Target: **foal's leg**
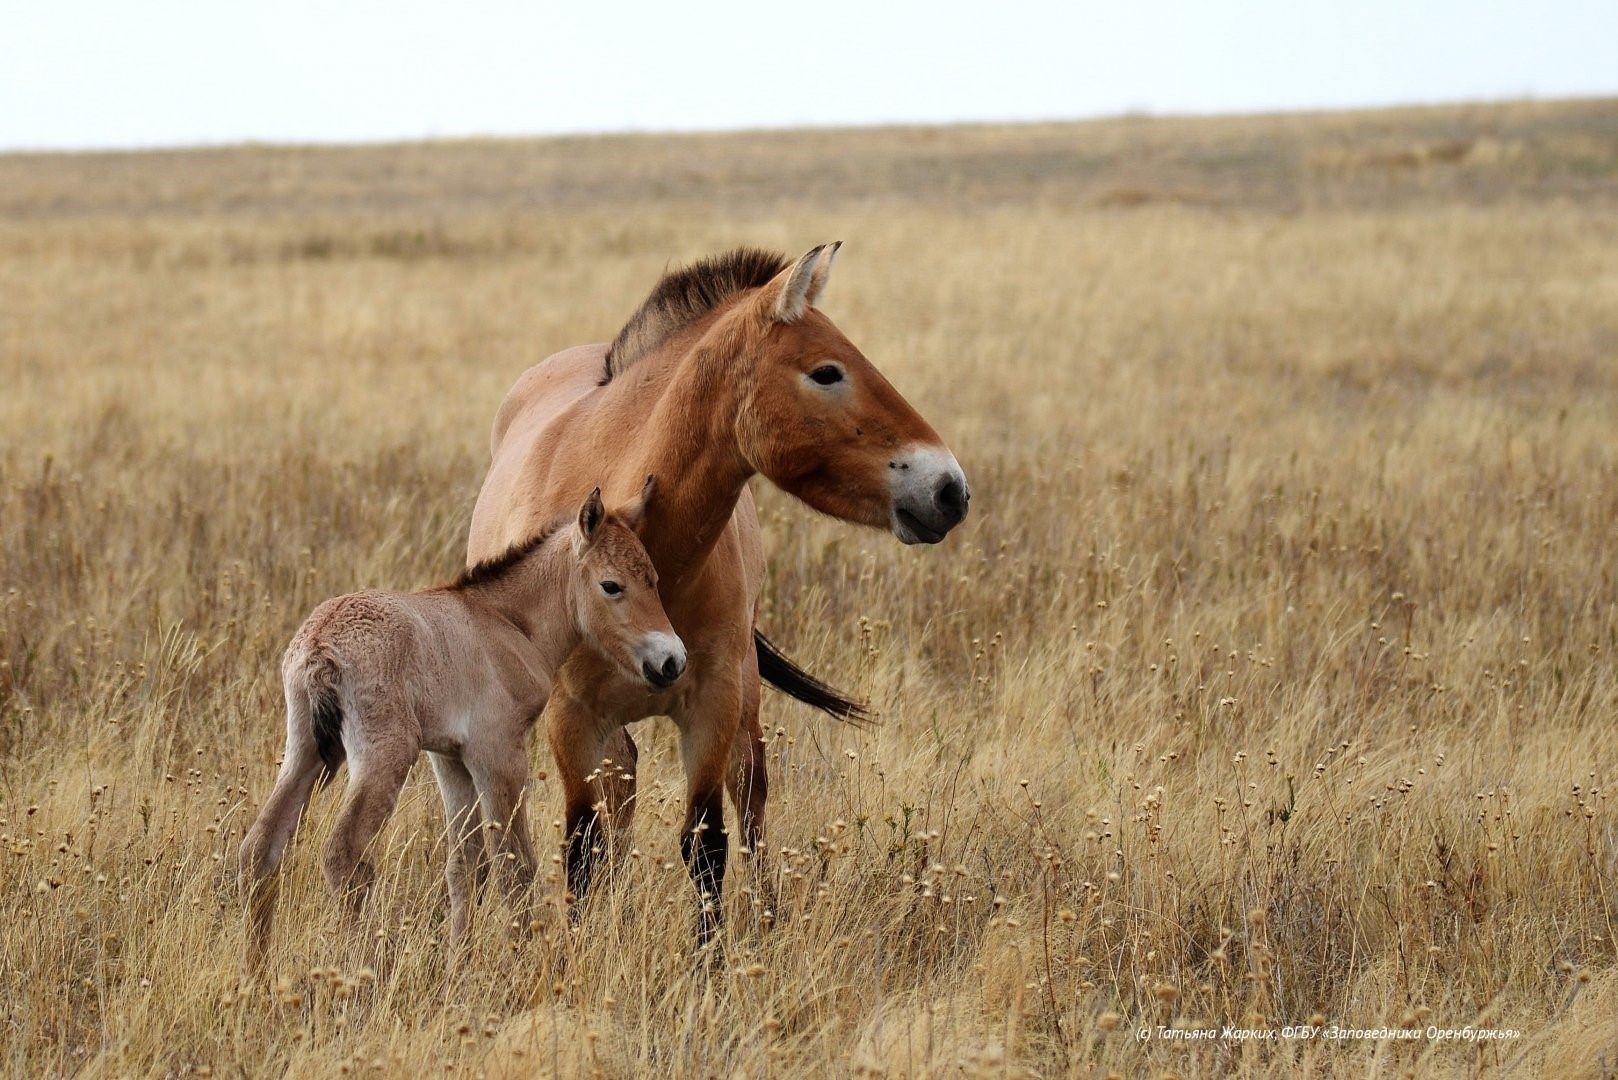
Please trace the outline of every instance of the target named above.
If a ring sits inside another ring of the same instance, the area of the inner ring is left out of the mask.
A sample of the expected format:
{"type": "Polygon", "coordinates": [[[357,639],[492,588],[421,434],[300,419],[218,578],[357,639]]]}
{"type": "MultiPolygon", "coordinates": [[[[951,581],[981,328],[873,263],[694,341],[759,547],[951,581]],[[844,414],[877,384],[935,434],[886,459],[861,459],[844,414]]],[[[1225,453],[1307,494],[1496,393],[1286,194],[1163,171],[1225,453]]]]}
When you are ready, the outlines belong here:
{"type": "Polygon", "coordinates": [[[472,775],[458,758],[437,753],[428,753],[445,807],[447,826],[446,840],[448,852],[445,875],[449,893],[450,917],[449,967],[452,971],[458,964],[467,943],[472,908],[478,897],[486,870],[482,815],[479,810],[477,792],[472,775]]]}
{"type": "Polygon", "coordinates": [[[526,933],[531,919],[532,888],[537,862],[529,830],[526,797],[529,774],[526,746],[519,727],[512,739],[491,739],[470,749],[465,760],[476,787],[484,818],[495,834],[493,846],[497,869],[517,922],[518,934],[526,933]]]}
{"type": "Polygon", "coordinates": [[[681,755],[687,779],[687,813],[681,836],[681,850],[699,899],[698,946],[706,946],[712,939],[722,921],[722,892],[729,840],[724,825],[723,790],[731,749],[739,728],[741,697],[739,679],[728,684],[716,679],[699,702],[675,718],[681,733],[681,755]]]}
{"type": "Polygon", "coordinates": [[[603,754],[610,733],[602,730],[599,721],[574,699],[559,691],[552,696],[545,713],[548,740],[563,789],[565,818],[565,855],[567,890],[575,903],[569,913],[576,919],[578,914],[577,901],[582,900],[588,888],[604,842],[598,808],[602,800],[600,777],[603,754]]]}
{"type": "Polygon", "coordinates": [[[368,848],[395,807],[397,797],[420,750],[412,739],[397,738],[381,743],[351,737],[352,723],[344,731],[350,772],[344,803],[324,855],[323,869],[329,886],[339,895],[350,920],[359,916],[375,878],[374,866],[366,859],[368,848]]]}
{"type": "Polygon", "coordinates": [[[262,968],[268,948],[279,887],[277,873],[288,844],[299,823],[321,771],[321,762],[306,725],[300,730],[289,730],[289,737],[277,783],[246,835],[240,849],[238,877],[241,895],[247,907],[247,941],[243,967],[249,975],[256,975],[262,968]]]}

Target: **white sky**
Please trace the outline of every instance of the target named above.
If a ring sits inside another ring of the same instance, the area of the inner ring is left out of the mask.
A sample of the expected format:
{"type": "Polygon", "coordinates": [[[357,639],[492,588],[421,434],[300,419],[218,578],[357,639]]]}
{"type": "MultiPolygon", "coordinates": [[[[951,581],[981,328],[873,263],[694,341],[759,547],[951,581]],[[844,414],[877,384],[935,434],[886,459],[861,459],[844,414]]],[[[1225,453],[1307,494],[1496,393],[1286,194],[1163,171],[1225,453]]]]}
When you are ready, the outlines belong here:
{"type": "Polygon", "coordinates": [[[459,4],[211,0],[0,0],[0,148],[127,147],[245,141],[355,141],[469,135],[1083,117],[1124,112],[1224,112],[1618,92],[1618,0],[1107,0],[923,3],[860,0],[719,2],[692,0],[576,0],[572,3],[465,0],[459,4]]]}

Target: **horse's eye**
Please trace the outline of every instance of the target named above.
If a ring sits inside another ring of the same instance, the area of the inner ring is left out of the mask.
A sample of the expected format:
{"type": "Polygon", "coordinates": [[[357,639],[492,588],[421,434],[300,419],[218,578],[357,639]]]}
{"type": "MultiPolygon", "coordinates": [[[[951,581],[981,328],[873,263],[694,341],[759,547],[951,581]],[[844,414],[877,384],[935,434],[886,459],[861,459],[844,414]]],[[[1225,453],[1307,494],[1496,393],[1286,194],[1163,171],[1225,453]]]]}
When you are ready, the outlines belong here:
{"type": "Polygon", "coordinates": [[[605,594],[609,596],[615,596],[620,595],[623,591],[622,585],[615,581],[608,580],[600,582],[600,587],[605,594]]]}
{"type": "Polygon", "coordinates": [[[823,386],[830,386],[842,381],[844,376],[841,368],[831,364],[827,364],[814,369],[810,374],[810,378],[816,383],[823,386]]]}

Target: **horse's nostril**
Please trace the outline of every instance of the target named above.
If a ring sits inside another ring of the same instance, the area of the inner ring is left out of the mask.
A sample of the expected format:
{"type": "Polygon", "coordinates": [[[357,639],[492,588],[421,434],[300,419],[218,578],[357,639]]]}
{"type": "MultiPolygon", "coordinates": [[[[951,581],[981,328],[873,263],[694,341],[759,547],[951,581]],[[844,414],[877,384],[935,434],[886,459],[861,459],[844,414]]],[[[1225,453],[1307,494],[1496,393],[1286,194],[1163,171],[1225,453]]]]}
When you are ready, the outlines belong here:
{"type": "Polygon", "coordinates": [[[947,515],[957,521],[963,517],[969,497],[963,484],[958,480],[952,477],[946,479],[937,490],[935,497],[937,507],[947,515]]]}
{"type": "Polygon", "coordinates": [[[683,673],[685,665],[683,659],[675,655],[666,655],[661,663],[650,659],[644,660],[642,664],[642,674],[648,682],[657,687],[666,687],[674,683],[683,673]]]}

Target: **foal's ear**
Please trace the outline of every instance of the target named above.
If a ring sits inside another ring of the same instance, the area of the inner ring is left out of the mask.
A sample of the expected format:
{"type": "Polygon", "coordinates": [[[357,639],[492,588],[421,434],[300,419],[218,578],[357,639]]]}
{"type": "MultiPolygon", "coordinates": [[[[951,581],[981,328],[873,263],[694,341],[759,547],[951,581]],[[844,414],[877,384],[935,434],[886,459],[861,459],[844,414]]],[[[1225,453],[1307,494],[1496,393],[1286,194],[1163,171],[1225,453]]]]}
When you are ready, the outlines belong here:
{"type": "Polygon", "coordinates": [[[816,302],[827,281],[834,258],[841,245],[840,241],[812,248],[778,275],[770,287],[774,294],[772,316],[775,321],[783,323],[795,322],[816,302]]]}
{"type": "Polygon", "coordinates": [[[580,535],[586,547],[592,542],[606,514],[601,499],[601,491],[599,487],[594,488],[581,507],[577,521],[580,535]]]}
{"type": "Polygon", "coordinates": [[[647,509],[651,502],[656,488],[656,475],[648,475],[639,496],[623,508],[618,514],[631,529],[638,531],[644,520],[647,509]]]}

